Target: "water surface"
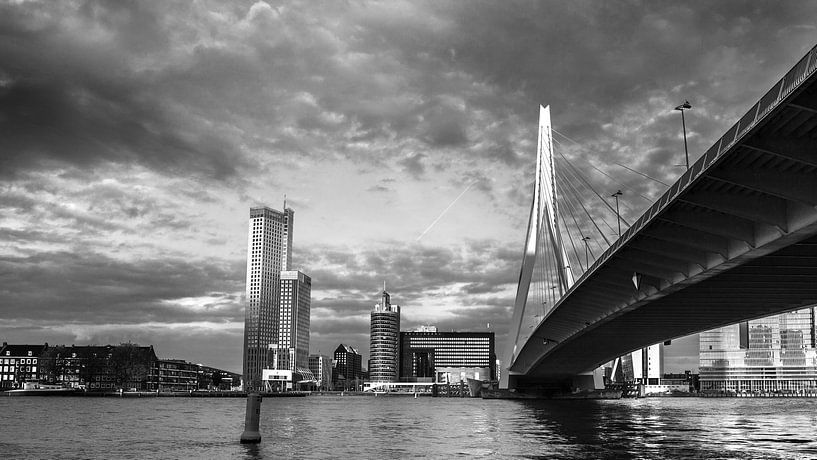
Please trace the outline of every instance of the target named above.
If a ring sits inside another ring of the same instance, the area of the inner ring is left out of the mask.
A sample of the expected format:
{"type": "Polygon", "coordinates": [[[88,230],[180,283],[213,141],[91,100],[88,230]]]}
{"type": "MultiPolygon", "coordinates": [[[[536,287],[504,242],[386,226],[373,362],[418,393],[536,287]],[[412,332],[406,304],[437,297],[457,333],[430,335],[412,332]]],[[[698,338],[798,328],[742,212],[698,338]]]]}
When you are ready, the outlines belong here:
{"type": "Polygon", "coordinates": [[[243,430],[245,399],[161,398],[130,399],[65,397],[0,397],[0,458],[130,459],[241,458],[641,458],[817,458],[817,399],[741,399],[653,398],[610,401],[520,401],[443,398],[314,396],[303,398],[266,398],[261,405],[261,443],[251,447],[237,442],[243,430]]]}

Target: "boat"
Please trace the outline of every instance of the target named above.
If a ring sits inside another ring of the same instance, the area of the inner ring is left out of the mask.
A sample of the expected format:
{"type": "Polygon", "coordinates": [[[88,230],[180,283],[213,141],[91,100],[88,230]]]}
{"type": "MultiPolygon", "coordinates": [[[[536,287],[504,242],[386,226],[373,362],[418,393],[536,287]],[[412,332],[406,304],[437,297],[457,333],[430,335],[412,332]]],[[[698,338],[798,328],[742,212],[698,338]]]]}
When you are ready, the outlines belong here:
{"type": "Polygon", "coordinates": [[[9,390],[5,391],[8,396],[67,396],[74,395],[82,391],[76,388],[66,387],[62,385],[52,384],[44,384],[37,382],[24,382],[23,388],[9,390]]]}

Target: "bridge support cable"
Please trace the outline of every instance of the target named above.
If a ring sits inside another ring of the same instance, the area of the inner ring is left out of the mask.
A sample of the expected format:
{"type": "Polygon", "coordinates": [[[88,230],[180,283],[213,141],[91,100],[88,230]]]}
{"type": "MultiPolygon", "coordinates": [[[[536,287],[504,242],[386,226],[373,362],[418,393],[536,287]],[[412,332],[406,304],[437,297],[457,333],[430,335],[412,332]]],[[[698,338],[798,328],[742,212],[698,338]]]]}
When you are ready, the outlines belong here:
{"type": "MultiPolygon", "coordinates": [[[[599,233],[603,240],[607,243],[608,247],[612,244],[603,231],[599,227],[595,219],[584,204],[578,197],[579,194],[573,185],[569,180],[563,179],[564,183],[566,183],[568,187],[572,188],[577,196],[576,199],[581,207],[584,211],[588,218],[599,233]]],[[[601,219],[604,224],[610,229],[611,234],[616,232],[604,219],[601,219]]]]}
{"type": "MultiPolygon", "coordinates": [[[[577,264],[580,269],[578,273],[573,269],[576,265],[568,261],[568,265],[573,273],[574,278],[578,278],[585,270],[578,252],[575,245],[573,238],[571,234],[567,229],[567,225],[563,224],[564,232],[567,236],[567,238],[570,243],[577,264]]],[[[561,222],[567,222],[564,218],[564,216],[561,209],[562,207],[557,208],[557,212],[561,222]]]]}
{"type": "MultiPolygon", "coordinates": [[[[589,159],[585,159],[586,163],[593,169],[613,181],[614,184],[618,186],[618,188],[627,190],[651,203],[655,200],[654,199],[644,195],[632,187],[625,183],[619,181],[618,179],[599,168],[589,159]]],[[[576,141],[553,129],[553,132],[574,144],[587,153],[595,153],[589,151],[576,141]]],[[[554,139],[554,142],[561,146],[564,144],[554,139]]]]}
{"type": "MultiPolygon", "coordinates": [[[[581,238],[581,241],[585,241],[585,238],[593,239],[589,237],[589,234],[585,234],[584,230],[583,230],[581,225],[579,225],[578,221],[574,213],[574,207],[567,201],[568,206],[567,207],[569,213],[572,221],[581,238]]],[[[596,257],[595,253],[591,250],[589,244],[587,244],[586,248],[589,254],[593,256],[593,260],[595,261],[596,257]]],[[[589,263],[586,264],[589,265],[589,263]]]]}
{"type": "MultiPolygon", "coordinates": [[[[561,175],[557,176],[557,182],[563,191],[562,195],[564,202],[568,204],[570,209],[576,209],[577,213],[580,206],[588,219],[596,229],[601,237],[607,244],[608,248],[611,243],[596,222],[597,219],[601,220],[610,231],[610,235],[616,232],[610,224],[601,216],[594,217],[583,203],[581,199],[582,194],[573,184],[570,180],[561,175]],[[578,203],[578,207],[575,204],[578,203]]],[[[604,251],[606,248],[597,243],[600,250],[604,251]]],[[[580,233],[584,232],[579,228],[580,233]]]]}
{"type": "MultiPolygon", "coordinates": [[[[590,202],[586,207],[585,202],[586,201],[581,198],[589,194],[583,192],[578,188],[581,184],[580,182],[578,187],[575,182],[566,177],[561,180],[565,190],[572,190],[573,195],[576,200],[584,210],[589,219],[593,221],[594,223],[599,220],[609,229],[609,235],[613,235],[616,234],[616,230],[605,218],[605,214],[596,214],[595,216],[590,211],[587,206],[592,205],[590,202]]],[[[605,235],[605,233],[599,230],[600,234],[605,235]]],[[[611,244],[608,240],[608,245],[611,244]]]]}
{"type": "MultiPolygon", "coordinates": [[[[590,183],[578,170],[575,166],[573,166],[560,152],[560,156],[565,160],[565,164],[569,167],[566,170],[570,172],[587,186],[599,199],[610,211],[617,214],[615,210],[611,204],[603,197],[599,193],[590,183]]],[[[621,220],[629,227],[631,226],[622,216],[621,220]]]]}
{"type": "MultiPolygon", "coordinates": [[[[580,255],[575,243],[575,240],[568,224],[569,220],[565,219],[563,208],[567,207],[570,214],[573,215],[570,203],[566,196],[570,194],[560,184],[560,176],[558,173],[554,178],[556,182],[557,195],[559,198],[559,205],[556,209],[559,217],[560,229],[569,242],[573,252],[574,262],[567,261],[573,272],[574,278],[578,278],[586,269],[581,261],[580,255]],[[578,266],[578,272],[576,270],[578,266]]],[[[579,234],[583,237],[582,231],[577,224],[576,227],[579,234]]],[[[575,216],[573,220],[575,221],[575,216]]]]}
{"type": "Polygon", "coordinates": [[[574,242],[573,235],[570,231],[567,224],[568,221],[565,219],[564,214],[561,206],[559,213],[561,221],[565,222],[564,226],[564,230],[570,243],[576,263],[571,263],[571,268],[578,266],[578,273],[574,269],[574,277],[577,278],[581,276],[586,270],[585,264],[582,260],[574,242]]]}
{"type": "Polygon", "coordinates": [[[658,179],[652,177],[644,173],[638,171],[625,165],[615,162],[613,163],[617,165],[630,171],[640,175],[646,178],[665,186],[669,189],[670,185],[658,179]]]}
{"type": "MultiPolygon", "coordinates": [[[[586,234],[591,237],[591,240],[601,254],[611,245],[611,243],[606,234],[603,232],[587,209],[581,202],[577,200],[578,206],[574,204],[568,208],[569,212],[572,209],[576,209],[576,213],[579,213],[578,207],[582,209],[587,217],[586,219],[582,219],[582,224],[578,224],[578,218],[575,223],[576,227],[592,225],[596,232],[591,231],[586,234]],[[606,245],[602,245],[602,241],[607,244],[606,245]]],[[[588,251],[592,253],[595,261],[596,256],[595,252],[592,252],[588,244],[588,251]]],[[[579,229],[580,233],[582,234],[582,239],[584,236],[584,230],[579,229]]],[[[605,222],[608,228],[610,228],[609,224],[605,222]]],[[[567,202],[570,203],[569,199],[567,202]]]]}
{"type": "MultiPolygon", "coordinates": [[[[589,265],[589,261],[581,262],[581,256],[574,243],[573,233],[570,230],[569,222],[561,213],[561,208],[566,208],[571,218],[575,231],[579,236],[578,240],[585,242],[585,237],[592,239],[579,223],[576,214],[579,211],[573,201],[578,201],[578,197],[573,195],[564,183],[565,179],[561,175],[557,175],[557,188],[560,192],[561,203],[566,206],[560,206],[560,216],[565,232],[567,233],[574,251],[574,254],[583,272],[590,268],[583,265],[589,265]]],[[[592,255],[595,261],[596,254],[591,250],[588,243],[586,248],[587,252],[592,255]]],[[[598,227],[596,223],[592,222],[593,226],[598,227]]],[[[596,242],[597,246],[600,243],[596,242]]]]}

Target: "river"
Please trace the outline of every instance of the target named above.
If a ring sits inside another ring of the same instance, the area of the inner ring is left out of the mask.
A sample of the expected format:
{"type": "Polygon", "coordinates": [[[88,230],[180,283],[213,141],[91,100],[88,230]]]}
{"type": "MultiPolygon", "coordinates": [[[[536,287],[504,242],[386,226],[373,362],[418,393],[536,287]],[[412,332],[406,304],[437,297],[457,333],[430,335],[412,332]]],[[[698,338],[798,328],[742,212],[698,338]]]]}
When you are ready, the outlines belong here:
{"type": "Polygon", "coordinates": [[[154,398],[134,399],[62,397],[0,397],[0,459],[56,458],[65,459],[164,459],[389,458],[817,458],[817,399],[653,398],[600,401],[525,401],[411,397],[312,396],[303,398],[266,398],[261,405],[261,444],[241,445],[238,440],[243,428],[246,400],[230,398],[154,398]]]}

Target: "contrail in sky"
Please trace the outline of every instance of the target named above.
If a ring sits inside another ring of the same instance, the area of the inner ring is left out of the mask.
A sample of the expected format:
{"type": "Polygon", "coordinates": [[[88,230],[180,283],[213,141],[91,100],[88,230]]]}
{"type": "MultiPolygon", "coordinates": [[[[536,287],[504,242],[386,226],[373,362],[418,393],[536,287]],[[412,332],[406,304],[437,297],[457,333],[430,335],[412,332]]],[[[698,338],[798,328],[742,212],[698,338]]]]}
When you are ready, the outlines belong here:
{"type": "Polygon", "coordinates": [[[477,179],[472,182],[452,201],[432,223],[417,237],[416,241],[418,241],[433,228],[433,227],[459,199],[475,184],[482,179],[477,179]]]}

